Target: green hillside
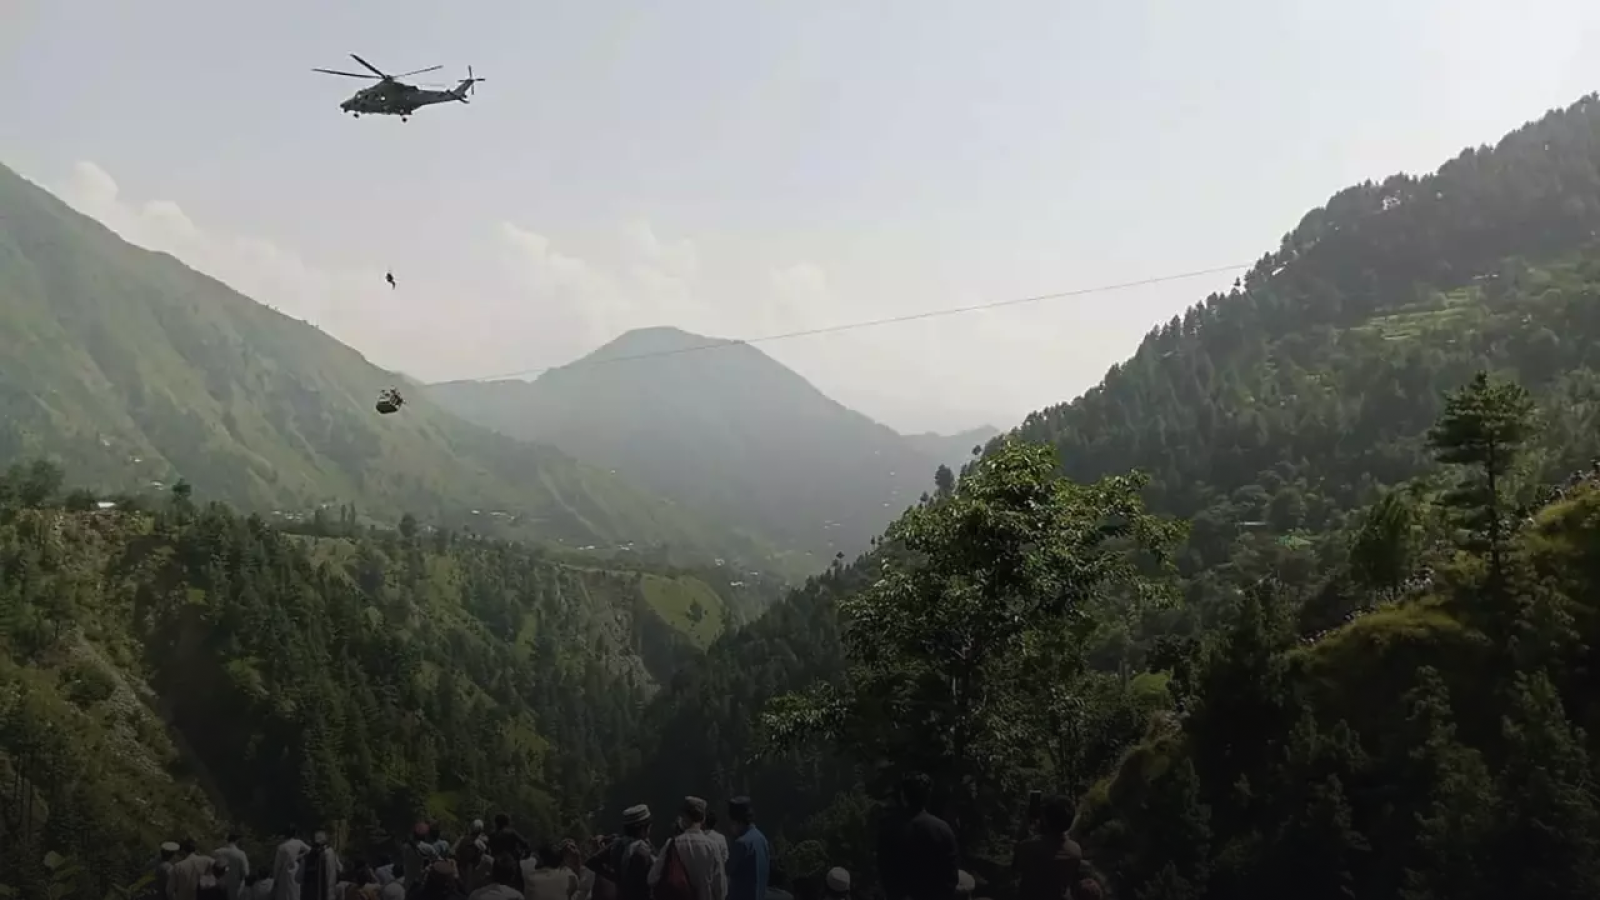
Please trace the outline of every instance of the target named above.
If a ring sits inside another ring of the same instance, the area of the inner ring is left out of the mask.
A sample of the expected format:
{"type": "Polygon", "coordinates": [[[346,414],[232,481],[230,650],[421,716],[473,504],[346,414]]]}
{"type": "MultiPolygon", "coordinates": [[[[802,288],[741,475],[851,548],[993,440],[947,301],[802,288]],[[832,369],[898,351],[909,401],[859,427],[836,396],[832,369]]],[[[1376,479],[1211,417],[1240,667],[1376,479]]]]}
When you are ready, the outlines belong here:
{"type": "Polygon", "coordinates": [[[0,167],[0,358],[0,460],[53,455],[79,476],[110,489],[187,481],[202,493],[253,509],[305,511],[321,504],[350,502],[391,522],[405,511],[433,520],[500,512],[530,535],[576,544],[660,543],[713,555],[756,555],[749,544],[706,526],[664,499],[641,493],[604,471],[581,466],[555,449],[525,445],[473,426],[436,407],[419,391],[400,414],[381,418],[372,409],[378,391],[400,380],[310,325],[269,310],[170,257],[134,247],[9,170],[0,167]]]}
{"type": "Polygon", "coordinates": [[[599,570],[568,564],[537,548],[440,530],[369,531],[333,524],[295,535],[178,493],[151,512],[76,509],[95,505],[74,492],[63,509],[49,465],[0,475],[0,775],[0,834],[9,885],[14,865],[52,848],[90,863],[95,877],[126,885],[143,869],[150,847],[180,834],[212,835],[227,822],[245,825],[255,854],[285,821],[318,822],[360,853],[377,832],[426,814],[452,824],[508,809],[529,829],[560,830],[597,803],[648,696],[691,661],[724,624],[725,602],[701,576],[665,568],[649,573],[599,570]]]}
{"type": "Polygon", "coordinates": [[[534,382],[448,383],[427,388],[434,401],[466,418],[515,437],[552,444],[719,521],[728,523],[792,552],[803,575],[817,571],[838,552],[857,553],[889,521],[931,487],[938,462],[892,430],[828,398],[800,376],[749,345],[706,338],[667,327],[631,331],[571,365],[545,373],[534,382]]]}
{"type": "MultiPolygon", "coordinates": [[[[1133,355],[1081,398],[1034,414],[1010,437],[1049,445],[1065,475],[1079,485],[1142,468],[1151,479],[1141,492],[1152,510],[1187,521],[1188,534],[1175,548],[1176,571],[1141,590],[1105,591],[1067,645],[1088,671],[1061,673],[1057,687],[1089,717],[1030,734],[1033,740],[1083,746],[1083,756],[1033,760],[1034,777],[1075,794],[1114,770],[1124,750],[1174,714],[1151,715],[1153,678],[1175,683],[1157,706],[1194,701],[1198,666],[1257,665],[1217,683],[1209,701],[1231,711],[1206,734],[1187,734],[1202,769],[1245,735],[1270,747],[1289,747],[1295,718],[1244,728],[1251,714],[1226,699],[1278,671],[1228,643],[1254,597],[1271,611],[1274,641],[1324,641],[1340,663],[1317,668],[1343,703],[1396,720],[1421,662],[1450,673],[1447,689],[1459,701],[1494,694],[1493,712],[1521,722],[1536,712],[1553,728],[1547,696],[1512,697],[1511,681],[1472,681],[1475,657],[1450,657],[1450,644],[1504,643],[1514,627],[1562,629],[1560,618],[1534,626],[1513,612],[1583,588],[1521,579],[1515,599],[1486,593],[1480,536],[1465,528],[1458,506],[1484,489],[1450,490],[1461,472],[1440,464],[1428,438],[1453,392],[1485,369],[1526,386],[1538,412],[1516,465],[1497,482],[1498,501],[1508,509],[1532,502],[1600,452],[1600,101],[1591,96],[1422,177],[1400,176],[1343,190],[1311,213],[1229,293],[1216,295],[1152,332],[1133,355]],[[1399,599],[1404,605],[1342,627],[1346,619],[1399,599]],[[1405,655],[1415,641],[1437,642],[1437,655],[1405,655]],[[1132,602],[1146,593],[1171,600],[1152,609],[1132,602]]],[[[926,611],[960,607],[979,620],[973,586],[995,584],[979,562],[1036,545],[986,544],[964,525],[908,516],[901,525],[946,549],[900,559],[896,541],[813,582],[753,625],[711,646],[706,660],[651,703],[638,777],[623,780],[614,795],[664,797],[719,771],[727,784],[779,797],[765,809],[774,828],[823,841],[830,865],[849,858],[871,871],[850,840],[881,783],[870,776],[899,767],[894,734],[812,710],[856,756],[784,754],[753,762],[760,715],[775,696],[826,680],[847,700],[853,679],[880,671],[842,641],[861,602],[904,583],[883,572],[973,568],[918,601],[926,611]],[[691,732],[718,736],[689,755],[680,749],[691,732]]],[[[1303,811],[1305,768],[1257,768],[1263,797],[1283,787],[1283,807],[1234,807],[1203,836],[1175,816],[1195,814],[1193,792],[1222,810],[1239,769],[1219,764],[1169,794],[1115,793],[1162,771],[1140,755],[1110,787],[1116,830],[1099,819],[1094,837],[1127,868],[1112,879],[1136,897],[1307,896],[1303,880],[1220,881],[1206,894],[1197,861],[1248,866],[1303,866],[1334,886],[1369,877],[1355,897],[1394,897],[1395,859],[1340,875],[1325,863],[1252,856],[1250,814],[1275,827],[1303,811]],[[1153,884],[1169,862],[1185,883],[1153,884]]],[[[1311,773],[1392,785],[1402,774],[1385,768],[1416,745],[1390,746],[1338,705],[1318,707],[1316,727],[1333,731],[1345,715],[1377,768],[1310,768],[1311,773]]],[[[1575,724],[1592,725],[1581,664],[1549,673],[1575,724]]],[[[1373,847],[1412,840],[1359,817],[1353,825],[1373,847]]],[[[1593,519],[1568,517],[1563,543],[1590,546],[1593,519]]],[[[1506,746],[1475,732],[1468,745],[1509,764],[1506,746]]],[[[1542,576],[1578,578],[1547,558],[1527,557],[1542,576]]],[[[993,785],[994,804],[1012,803],[1024,784],[993,785]]],[[[1293,705],[1315,684],[1297,682],[1273,702],[1293,705]]],[[[871,606],[873,632],[896,620],[888,607],[871,606]]],[[[980,838],[993,808],[967,810],[980,838]]],[[[1340,801],[1371,812],[1381,792],[1340,801]]],[[[1335,752],[1297,733],[1299,753],[1335,752]]],[[[1518,787],[1507,783],[1498,801],[1509,815],[1518,787]]],[[[900,709],[877,720],[903,722],[914,713],[900,709]]],[[[1043,701],[1010,697],[1019,713],[1043,701]]],[[[997,439],[984,459],[1006,452],[997,439]]]]}

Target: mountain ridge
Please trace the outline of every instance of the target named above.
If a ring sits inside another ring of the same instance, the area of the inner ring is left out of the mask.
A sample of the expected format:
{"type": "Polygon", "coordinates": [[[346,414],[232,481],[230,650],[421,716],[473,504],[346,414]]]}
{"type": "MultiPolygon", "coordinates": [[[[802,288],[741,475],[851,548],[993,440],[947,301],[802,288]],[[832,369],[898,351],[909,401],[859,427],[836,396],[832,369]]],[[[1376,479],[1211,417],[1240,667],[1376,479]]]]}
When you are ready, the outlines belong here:
{"type": "Polygon", "coordinates": [[[401,414],[380,418],[371,407],[379,390],[402,381],[314,326],[268,308],[170,255],[138,248],[13,171],[0,165],[0,311],[8,325],[0,333],[0,456],[15,459],[54,454],[79,476],[107,487],[169,485],[179,480],[246,509],[307,511],[322,504],[352,502],[392,521],[404,512],[470,522],[473,509],[519,515],[523,532],[567,544],[595,541],[665,543],[714,555],[755,556],[753,544],[697,521],[673,505],[550,447],[518,442],[475,426],[431,404],[414,390],[401,414]]]}
{"type": "Polygon", "coordinates": [[[895,515],[932,487],[932,476],[939,463],[889,427],[827,396],[803,377],[748,343],[710,338],[669,326],[627,331],[573,363],[545,372],[534,381],[444,382],[428,386],[429,397],[464,418],[516,438],[547,443],[603,465],[703,515],[712,516],[812,562],[800,571],[815,571],[833,554],[859,551],[895,515]]]}

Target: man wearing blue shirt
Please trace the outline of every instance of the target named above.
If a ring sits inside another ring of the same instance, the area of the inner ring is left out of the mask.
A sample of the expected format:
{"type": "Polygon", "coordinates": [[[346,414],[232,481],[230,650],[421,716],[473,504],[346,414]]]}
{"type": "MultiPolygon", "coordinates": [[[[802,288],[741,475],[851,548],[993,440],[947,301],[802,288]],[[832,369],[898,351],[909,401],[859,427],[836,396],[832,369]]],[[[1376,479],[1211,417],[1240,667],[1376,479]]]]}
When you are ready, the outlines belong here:
{"type": "Polygon", "coordinates": [[[754,826],[750,798],[738,797],[728,801],[728,811],[735,838],[730,842],[727,866],[727,900],[765,900],[769,881],[771,850],[769,843],[760,830],[754,826]]]}

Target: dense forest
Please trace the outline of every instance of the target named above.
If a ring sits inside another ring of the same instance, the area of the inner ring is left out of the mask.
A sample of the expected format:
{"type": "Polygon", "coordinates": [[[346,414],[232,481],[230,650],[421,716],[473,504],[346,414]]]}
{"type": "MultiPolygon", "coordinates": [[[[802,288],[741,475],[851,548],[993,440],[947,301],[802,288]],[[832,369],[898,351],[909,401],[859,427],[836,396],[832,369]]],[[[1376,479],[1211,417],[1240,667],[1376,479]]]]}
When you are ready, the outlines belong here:
{"type": "Polygon", "coordinates": [[[580,564],[539,548],[421,527],[408,517],[386,531],[358,526],[347,509],[284,531],[215,503],[199,504],[185,483],[145,511],[130,499],[100,500],[82,489],[66,491],[60,468],[40,462],[14,466],[0,481],[0,821],[8,873],[51,850],[92,863],[96,885],[129,883],[146,869],[152,846],[177,834],[210,835],[232,822],[262,840],[287,822],[318,823],[351,849],[383,844],[383,835],[422,815],[453,826],[495,806],[544,833],[583,829],[613,771],[623,767],[644,698],[724,631],[753,617],[767,601],[720,570],[616,570],[580,564]]]}
{"type": "Polygon", "coordinates": [[[1084,398],[1036,414],[954,471],[946,466],[861,558],[835,562],[771,608],[735,571],[640,559],[637,566],[466,534],[406,517],[378,530],[346,510],[283,528],[195,498],[185,482],[145,504],[68,490],[53,463],[18,463],[0,483],[0,813],[7,877],[31,897],[52,876],[65,896],[95,897],[138,877],[158,840],[244,822],[257,837],[289,820],[326,825],[346,848],[376,847],[419,815],[446,825],[502,808],[544,837],[610,827],[621,806],[751,794],[791,876],[847,865],[868,897],[876,881],[873,829],[891,785],[911,770],[928,775],[983,895],[1004,897],[1016,887],[1006,870],[1030,789],[1075,799],[1075,833],[1111,894],[1142,899],[1600,897],[1600,796],[1595,695],[1600,608],[1600,100],[1591,96],[1420,178],[1400,176],[1337,193],[1237,284],[1162,326],[1084,398]]]}

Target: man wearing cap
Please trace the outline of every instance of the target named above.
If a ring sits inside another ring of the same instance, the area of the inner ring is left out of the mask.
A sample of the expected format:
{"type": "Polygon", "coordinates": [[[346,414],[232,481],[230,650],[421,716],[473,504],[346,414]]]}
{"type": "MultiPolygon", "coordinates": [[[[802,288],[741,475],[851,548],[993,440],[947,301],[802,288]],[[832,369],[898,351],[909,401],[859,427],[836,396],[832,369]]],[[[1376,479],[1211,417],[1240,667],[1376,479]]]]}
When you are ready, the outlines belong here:
{"type": "Polygon", "coordinates": [[[728,848],[727,881],[728,900],[765,900],[770,876],[771,847],[763,834],[754,824],[750,798],[741,796],[730,800],[728,804],[729,817],[733,825],[734,839],[728,848]]]}
{"type": "Polygon", "coordinates": [[[485,822],[481,819],[475,819],[471,824],[470,831],[458,840],[453,853],[469,894],[487,882],[489,872],[479,870],[493,867],[491,863],[488,867],[484,863],[493,859],[488,856],[488,841],[485,832],[485,822]]]}
{"type": "Polygon", "coordinates": [[[170,840],[160,845],[160,857],[154,869],[154,880],[153,887],[158,896],[165,898],[171,871],[174,865],[174,860],[179,851],[179,844],[170,840]]]}
{"type": "Polygon", "coordinates": [[[609,876],[615,883],[617,900],[650,900],[650,875],[655,859],[654,852],[649,840],[652,822],[651,811],[647,805],[639,804],[626,809],[623,814],[623,834],[607,847],[609,876]]]}
{"type": "Polygon", "coordinates": [[[728,883],[726,869],[728,861],[725,845],[713,840],[703,829],[707,811],[706,801],[698,797],[690,796],[685,798],[678,819],[680,833],[670,839],[656,859],[649,872],[648,882],[653,889],[661,881],[669,859],[676,857],[682,864],[695,900],[727,900],[728,883]]]}

